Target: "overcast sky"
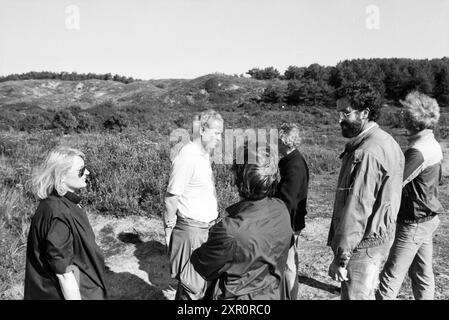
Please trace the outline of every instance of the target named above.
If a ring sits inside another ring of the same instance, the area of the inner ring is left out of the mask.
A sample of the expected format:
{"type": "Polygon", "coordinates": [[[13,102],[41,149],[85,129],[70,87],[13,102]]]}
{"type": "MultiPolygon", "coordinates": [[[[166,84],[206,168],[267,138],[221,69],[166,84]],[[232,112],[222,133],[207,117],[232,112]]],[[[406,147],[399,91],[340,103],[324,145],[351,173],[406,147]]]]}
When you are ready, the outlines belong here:
{"type": "Polygon", "coordinates": [[[254,67],[275,66],[282,74],[289,65],[304,66],[314,63],[333,65],[345,59],[382,57],[439,58],[449,55],[449,0],[229,0],[5,0],[0,0],[0,75],[33,71],[67,71],[103,73],[109,72],[144,79],[175,78],[192,78],[214,72],[230,74],[241,74],[254,67]]]}

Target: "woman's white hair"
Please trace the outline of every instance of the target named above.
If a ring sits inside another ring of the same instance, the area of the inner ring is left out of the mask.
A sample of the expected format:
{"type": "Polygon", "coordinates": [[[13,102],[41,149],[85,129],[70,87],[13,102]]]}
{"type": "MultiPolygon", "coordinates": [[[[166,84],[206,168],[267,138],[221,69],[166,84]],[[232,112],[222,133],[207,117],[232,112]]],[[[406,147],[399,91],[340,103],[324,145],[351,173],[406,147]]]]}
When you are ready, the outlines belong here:
{"type": "Polygon", "coordinates": [[[299,147],[302,141],[301,134],[299,127],[294,123],[283,123],[280,128],[279,133],[279,137],[282,142],[286,147],[290,149],[299,147]]]}
{"type": "Polygon", "coordinates": [[[85,158],[85,154],[76,149],[62,146],[50,150],[43,163],[35,171],[32,178],[32,185],[34,193],[39,199],[45,199],[55,190],[62,197],[67,191],[65,184],[63,179],[72,166],[74,157],[78,157],[85,158]]]}
{"type": "Polygon", "coordinates": [[[438,122],[440,115],[439,105],[436,100],[428,96],[417,91],[413,91],[406,96],[405,100],[400,100],[400,103],[404,106],[407,117],[413,127],[420,131],[426,129],[435,127],[438,122]]]}

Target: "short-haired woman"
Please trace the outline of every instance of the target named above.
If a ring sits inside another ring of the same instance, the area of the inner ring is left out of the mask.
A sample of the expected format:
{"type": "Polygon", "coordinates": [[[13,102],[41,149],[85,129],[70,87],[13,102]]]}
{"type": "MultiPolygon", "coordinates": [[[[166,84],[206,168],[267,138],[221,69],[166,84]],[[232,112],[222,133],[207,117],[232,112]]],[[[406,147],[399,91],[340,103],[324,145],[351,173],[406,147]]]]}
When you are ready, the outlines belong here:
{"type": "Polygon", "coordinates": [[[241,164],[235,163],[233,167],[235,182],[242,200],[226,209],[228,215],[211,228],[207,242],[192,253],[191,261],[197,272],[210,282],[205,298],[217,300],[226,299],[236,300],[243,299],[280,299],[280,285],[284,271],[293,233],[291,227],[289,213],[284,203],[279,199],[273,197],[278,179],[278,169],[276,161],[268,153],[256,151],[246,147],[243,151],[245,162],[241,164]]]}
{"type": "Polygon", "coordinates": [[[442,206],[438,199],[438,187],[443,156],[441,147],[435,138],[432,130],[439,120],[439,107],[435,99],[415,91],[407,95],[405,101],[400,101],[404,107],[403,114],[404,126],[409,133],[409,146],[405,153],[404,179],[401,204],[397,219],[396,235],[387,261],[381,274],[379,289],[376,294],[376,299],[395,299],[407,273],[407,271],[411,279],[413,292],[415,299],[434,300],[435,284],[432,263],[433,246],[432,241],[433,235],[439,224],[438,214],[443,212],[442,206]]]}
{"type": "Polygon", "coordinates": [[[93,231],[86,214],[79,204],[81,198],[75,193],[80,189],[86,187],[86,179],[89,172],[85,166],[84,155],[81,151],[66,147],[59,147],[50,151],[42,165],[36,170],[32,182],[35,194],[41,200],[32,219],[27,243],[24,299],[55,300],[88,300],[92,299],[99,300],[106,298],[106,289],[104,275],[105,268],[103,255],[96,243],[93,231]]]}

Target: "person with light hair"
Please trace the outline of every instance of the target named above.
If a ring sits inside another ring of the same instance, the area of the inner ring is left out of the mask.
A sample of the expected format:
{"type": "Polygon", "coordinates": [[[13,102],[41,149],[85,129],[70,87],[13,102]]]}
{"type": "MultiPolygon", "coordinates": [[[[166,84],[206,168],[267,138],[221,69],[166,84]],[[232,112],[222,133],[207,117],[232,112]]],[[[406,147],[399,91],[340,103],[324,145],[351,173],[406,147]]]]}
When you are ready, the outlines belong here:
{"type": "Polygon", "coordinates": [[[205,299],[220,300],[280,300],[280,287],[293,234],[288,211],[282,200],[274,197],[279,176],[276,160],[265,150],[257,150],[246,145],[237,151],[243,154],[243,163],[234,162],[232,168],[235,184],[238,190],[241,200],[226,209],[227,215],[219,222],[211,228],[207,241],[194,251],[191,258],[192,263],[198,273],[211,283],[205,299]]]}
{"type": "Polygon", "coordinates": [[[207,283],[193,268],[190,261],[191,252],[207,240],[208,231],[218,217],[218,210],[215,186],[210,157],[212,150],[219,144],[223,130],[223,119],[219,113],[213,110],[206,110],[194,119],[193,139],[186,144],[177,152],[172,161],[170,176],[165,198],[166,210],[163,214],[163,219],[166,245],[170,256],[170,263],[171,277],[178,280],[178,285],[175,300],[198,300],[202,298],[206,290],[207,283]]]}
{"type": "Polygon", "coordinates": [[[40,201],[35,213],[32,218],[27,243],[24,294],[24,300],[101,300],[107,298],[107,293],[104,275],[105,268],[103,255],[96,243],[93,231],[86,214],[80,205],[81,197],[75,193],[80,189],[86,187],[86,180],[89,172],[85,165],[85,156],[81,151],[67,147],[57,147],[49,152],[43,164],[35,171],[32,182],[35,195],[40,201]]]}
{"type": "Polygon", "coordinates": [[[441,175],[441,166],[443,155],[441,147],[434,137],[433,130],[439,119],[439,107],[436,100],[424,94],[415,91],[408,94],[404,100],[400,101],[403,106],[403,123],[409,134],[409,145],[405,153],[405,164],[401,206],[398,215],[395,239],[388,258],[380,277],[380,282],[376,297],[381,300],[396,298],[403,281],[408,271],[411,281],[414,298],[418,300],[434,300],[435,283],[432,265],[433,245],[433,236],[439,224],[438,214],[444,211],[438,197],[438,186],[441,175]]]}
{"type": "Polygon", "coordinates": [[[301,143],[301,133],[299,127],[293,123],[283,123],[280,128],[278,146],[280,156],[279,167],[281,179],[277,189],[276,196],[285,202],[290,214],[290,220],[294,233],[294,237],[292,245],[289,251],[285,274],[285,280],[281,289],[281,293],[287,300],[296,300],[298,292],[298,256],[297,252],[300,232],[305,228],[305,217],[307,213],[306,209],[309,178],[309,168],[304,158],[298,149],[301,143]]]}

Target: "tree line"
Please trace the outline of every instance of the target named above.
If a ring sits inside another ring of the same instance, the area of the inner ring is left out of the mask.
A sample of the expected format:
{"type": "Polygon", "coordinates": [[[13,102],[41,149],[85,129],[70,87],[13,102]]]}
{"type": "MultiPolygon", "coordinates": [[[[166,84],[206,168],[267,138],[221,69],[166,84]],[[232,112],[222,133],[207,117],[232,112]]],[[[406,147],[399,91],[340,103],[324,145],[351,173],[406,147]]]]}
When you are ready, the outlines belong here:
{"type": "Polygon", "coordinates": [[[121,82],[126,84],[140,80],[129,77],[123,76],[116,74],[114,75],[110,73],[102,74],[89,73],[63,72],[56,72],[42,71],[40,72],[32,71],[27,73],[17,74],[12,74],[5,76],[0,76],[0,82],[10,81],[27,80],[35,80],[50,79],[66,81],[76,81],[96,79],[97,80],[107,80],[121,82]]]}
{"type": "Polygon", "coordinates": [[[442,107],[449,107],[449,57],[438,59],[414,59],[396,58],[356,59],[339,62],[336,66],[322,66],[318,64],[312,64],[307,67],[289,66],[283,75],[275,68],[269,67],[261,69],[253,68],[247,72],[252,78],[262,80],[282,80],[270,82],[263,95],[263,100],[268,103],[281,102],[292,104],[328,104],[332,99],[333,93],[341,87],[356,81],[367,82],[378,89],[384,99],[388,101],[397,101],[404,98],[407,93],[413,90],[417,90],[435,98],[442,107]]]}

